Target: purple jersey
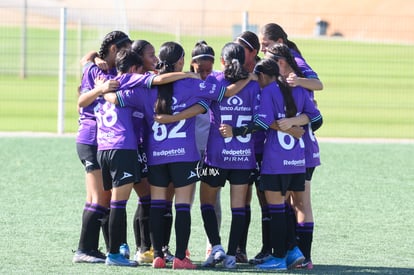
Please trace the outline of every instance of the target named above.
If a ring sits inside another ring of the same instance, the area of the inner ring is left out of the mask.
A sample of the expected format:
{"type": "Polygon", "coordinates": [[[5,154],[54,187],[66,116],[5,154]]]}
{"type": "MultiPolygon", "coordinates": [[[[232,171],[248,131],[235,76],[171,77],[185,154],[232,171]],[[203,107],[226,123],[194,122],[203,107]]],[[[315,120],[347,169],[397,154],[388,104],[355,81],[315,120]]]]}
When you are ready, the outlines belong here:
{"type": "MultiPolygon", "coordinates": [[[[259,91],[259,86],[257,82],[251,81],[238,93],[234,96],[224,99],[220,102],[212,102],[210,107],[211,111],[211,125],[208,138],[205,161],[208,165],[225,169],[252,169],[256,167],[256,163],[254,149],[254,140],[251,134],[244,136],[240,136],[228,138],[223,138],[219,130],[220,124],[222,123],[230,125],[234,127],[239,127],[245,125],[253,120],[255,109],[257,105],[257,95],[259,91]]],[[[226,87],[230,84],[224,77],[223,73],[217,76],[219,82],[226,87]]]]}
{"type": "Polygon", "coordinates": [[[304,126],[305,132],[302,138],[304,142],[305,146],[305,158],[306,168],[309,168],[318,166],[321,164],[320,159],[319,146],[316,138],[311,128],[310,123],[309,124],[304,126]]]}
{"type": "MultiPolygon", "coordinates": [[[[195,117],[168,124],[160,124],[154,121],[154,105],[156,101],[158,93],[156,88],[152,89],[144,89],[137,88],[130,90],[125,90],[117,92],[118,100],[121,107],[130,107],[135,108],[144,114],[145,124],[149,126],[144,139],[146,152],[148,160],[148,165],[155,165],[176,162],[186,162],[199,160],[200,156],[195,143],[195,117]]],[[[217,85],[217,83],[204,82],[197,79],[186,78],[173,83],[173,92],[174,90],[172,110],[175,114],[195,104],[200,104],[208,109],[209,102],[204,100],[222,100],[226,89],[217,85]]]]}
{"type": "MultiPolygon", "coordinates": [[[[76,140],[77,143],[93,145],[97,145],[97,126],[94,111],[97,105],[101,98],[97,98],[94,102],[87,106],[79,109],[79,121],[78,119],[79,126],[77,135],[76,140]]],[[[99,76],[109,77],[113,77],[116,75],[116,71],[114,68],[107,73],[99,69],[96,65],[92,63],[88,63],[84,68],[84,72],[81,84],[80,90],[81,94],[88,92],[94,88],[95,84],[95,79],[99,76]]]]}
{"type": "MultiPolygon", "coordinates": [[[[305,78],[310,78],[319,79],[317,73],[308,65],[303,57],[296,51],[292,49],[291,48],[291,53],[294,57],[297,64],[299,68],[303,74],[305,78]]],[[[314,98],[314,93],[312,90],[308,90],[309,95],[313,101],[314,98]]]]}
{"type": "MultiPolygon", "coordinates": [[[[133,123],[134,110],[131,108],[123,108],[114,104],[104,101],[106,100],[101,99],[95,109],[95,114],[98,127],[98,133],[97,138],[98,146],[98,150],[123,149],[137,149],[137,137],[134,130],[133,123]]],[[[120,82],[120,88],[123,89],[135,87],[143,87],[150,86],[153,76],[137,74],[123,74],[114,78],[114,79],[120,82]]]]}
{"type": "MultiPolygon", "coordinates": [[[[266,138],[264,148],[261,174],[292,174],[305,172],[305,146],[302,138],[297,139],[286,133],[268,128],[274,121],[285,117],[285,105],[283,96],[276,82],[269,83],[269,85],[262,89],[260,106],[258,115],[256,119],[256,123],[267,129],[266,138]]],[[[297,107],[297,115],[304,113],[308,116],[311,121],[320,118],[320,112],[315,107],[308,95],[308,90],[298,86],[292,89],[292,94],[297,107]]]]}

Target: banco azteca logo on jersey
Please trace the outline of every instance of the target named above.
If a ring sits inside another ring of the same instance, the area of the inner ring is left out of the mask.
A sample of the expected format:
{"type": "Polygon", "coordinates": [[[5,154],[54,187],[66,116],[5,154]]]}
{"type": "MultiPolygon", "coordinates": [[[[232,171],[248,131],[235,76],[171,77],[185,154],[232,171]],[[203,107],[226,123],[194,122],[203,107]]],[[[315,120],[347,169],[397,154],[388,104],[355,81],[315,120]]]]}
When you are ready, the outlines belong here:
{"type": "Polygon", "coordinates": [[[243,104],[243,100],[239,97],[235,95],[236,96],[233,96],[229,98],[228,97],[227,103],[228,105],[233,106],[242,106],[243,104]]]}

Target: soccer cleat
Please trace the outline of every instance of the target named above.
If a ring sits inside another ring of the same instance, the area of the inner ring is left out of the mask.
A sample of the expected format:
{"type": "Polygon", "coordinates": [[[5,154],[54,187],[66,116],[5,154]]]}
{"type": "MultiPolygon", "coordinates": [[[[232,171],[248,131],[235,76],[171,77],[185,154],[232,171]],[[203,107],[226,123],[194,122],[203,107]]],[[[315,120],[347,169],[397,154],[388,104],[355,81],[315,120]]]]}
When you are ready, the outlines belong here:
{"type": "Polygon", "coordinates": [[[173,261],[172,268],[173,269],[196,269],[197,266],[196,265],[192,263],[190,259],[186,257],[182,260],[178,259],[180,258],[175,257],[173,261]]]}
{"type": "Polygon", "coordinates": [[[295,247],[287,252],[286,259],[286,264],[288,269],[291,269],[302,263],[305,259],[305,257],[297,246],[295,246],[295,247]]]}
{"type": "Polygon", "coordinates": [[[229,269],[235,269],[236,267],[236,256],[226,255],[226,256],[223,262],[223,267],[229,269]]]}
{"type": "Polygon", "coordinates": [[[300,264],[296,265],[296,268],[310,270],[314,269],[313,268],[313,264],[311,260],[310,259],[306,259],[300,264]]]}
{"type": "Polygon", "coordinates": [[[142,253],[138,252],[137,252],[135,256],[135,260],[139,262],[140,264],[145,263],[152,263],[154,259],[154,253],[152,249],[151,249],[142,253]]]}
{"type": "Polygon", "coordinates": [[[102,253],[103,252],[93,250],[91,251],[86,252],[81,250],[77,250],[74,255],[73,258],[72,262],[75,263],[105,263],[106,256],[102,253]]]}
{"type": "Polygon", "coordinates": [[[134,267],[138,266],[138,263],[135,261],[130,260],[124,257],[122,254],[118,253],[116,254],[108,253],[105,263],[106,265],[117,266],[125,266],[134,267]]]}
{"type": "Polygon", "coordinates": [[[239,263],[248,263],[248,260],[247,255],[244,251],[243,253],[240,249],[237,249],[236,252],[236,262],[239,263]]]}
{"type": "Polygon", "coordinates": [[[119,253],[125,257],[123,258],[129,259],[130,257],[130,250],[128,244],[125,243],[121,244],[121,245],[119,249],[119,253]]]}
{"type": "Polygon", "coordinates": [[[166,267],[166,263],[164,259],[160,257],[156,257],[153,261],[152,263],[152,267],[155,268],[164,268],[166,267]]]}
{"type": "Polygon", "coordinates": [[[215,267],[216,264],[222,262],[226,257],[226,255],[222,246],[220,245],[216,245],[212,248],[212,252],[211,253],[206,260],[202,265],[204,267],[215,267]]]}
{"type": "Polygon", "coordinates": [[[249,264],[254,265],[260,264],[262,263],[271,257],[270,253],[262,251],[258,253],[254,258],[249,260],[249,264]]]}
{"type": "Polygon", "coordinates": [[[272,270],[287,270],[286,259],[284,258],[278,258],[271,256],[269,258],[262,263],[255,266],[255,267],[259,269],[272,270]]]}
{"type": "Polygon", "coordinates": [[[169,247],[170,246],[164,246],[162,249],[162,250],[164,254],[165,261],[168,263],[173,262],[174,258],[174,255],[170,252],[169,247]]]}

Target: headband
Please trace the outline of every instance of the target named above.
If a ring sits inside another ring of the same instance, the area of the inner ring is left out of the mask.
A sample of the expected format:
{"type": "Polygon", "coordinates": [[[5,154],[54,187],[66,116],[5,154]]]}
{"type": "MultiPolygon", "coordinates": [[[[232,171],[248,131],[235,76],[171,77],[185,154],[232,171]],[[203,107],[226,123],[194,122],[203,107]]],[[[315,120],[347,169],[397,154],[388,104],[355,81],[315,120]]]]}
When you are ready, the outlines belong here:
{"type": "Polygon", "coordinates": [[[208,54],[199,54],[201,55],[197,55],[193,57],[192,58],[193,61],[200,58],[207,57],[214,59],[215,57],[214,55],[208,54]]]}
{"type": "Polygon", "coordinates": [[[247,41],[247,40],[242,37],[237,37],[237,39],[242,41],[243,42],[252,50],[256,49],[247,41]]]}

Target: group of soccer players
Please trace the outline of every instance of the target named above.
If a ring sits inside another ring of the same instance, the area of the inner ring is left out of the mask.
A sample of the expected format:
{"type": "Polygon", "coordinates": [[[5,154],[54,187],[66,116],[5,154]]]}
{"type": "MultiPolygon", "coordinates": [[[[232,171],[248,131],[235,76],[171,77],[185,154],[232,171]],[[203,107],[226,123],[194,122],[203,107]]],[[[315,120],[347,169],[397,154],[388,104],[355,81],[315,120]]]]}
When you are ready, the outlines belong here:
{"type": "Polygon", "coordinates": [[[222,66],[222,71],[213,71],[215,52],[205,41],[198,42],[192,51],[191,72],[184,73],[184,48],[176,42],[166,42],[161,46],[157,58],[153,45],[145,40],[133,41],[122,31],[109,32],[105,37],[98,52],[91,52],[82,59],[83,76],[79,91],[79,129],[76,142],[78,155],[85,168],[86,196],[78,248],[72,262],[103,263],[120,266],[136,266],[140,263],[151,263],[154,268],[165,268],[170,261],[173,269],[195,269],[188,250],[191,224],[191,207],[194,199],[196,182],[200,180],[200,206],[207,239],[206,258],[201,267],[213,267],[222,262],[225,268],[234,269],[238,263],[252,263],[259,269],[282,270],[294,268],[312,269],[311,248],[314,225],[310,197],[310,183],[315,166],[320,165],[318,144],[313,132],[321,126],[322,119],[312,92],[324,88],[317,75],[305,61],[297,47],[278,24],[270,23],[261,28],[260,37],[248,30],[222,47],[219,59],[222,66]],[[262,212],[262,248],[254,258],[248,260],[246,247],[251,217],[250,204],[254,184],[262,212]],[[230,185],[231,221],[227,251],[223,248],[220,235],[221,214],[220,191],[227,181],[230,185]],[[126,239],[127,225],[126,205],[133,188],[139,197],[133,221],[136,250],[134,260],[130,260],[130,251],[126,239]],[[176,251],[173,256],[168,247],[173,221],[173,201],[175,210],[176,251]],[[105,239],[107,254],[98,251],[100,229],[105,239]],[[265,54],[262,60],[258,57],[260,50],[265,54]]]}

